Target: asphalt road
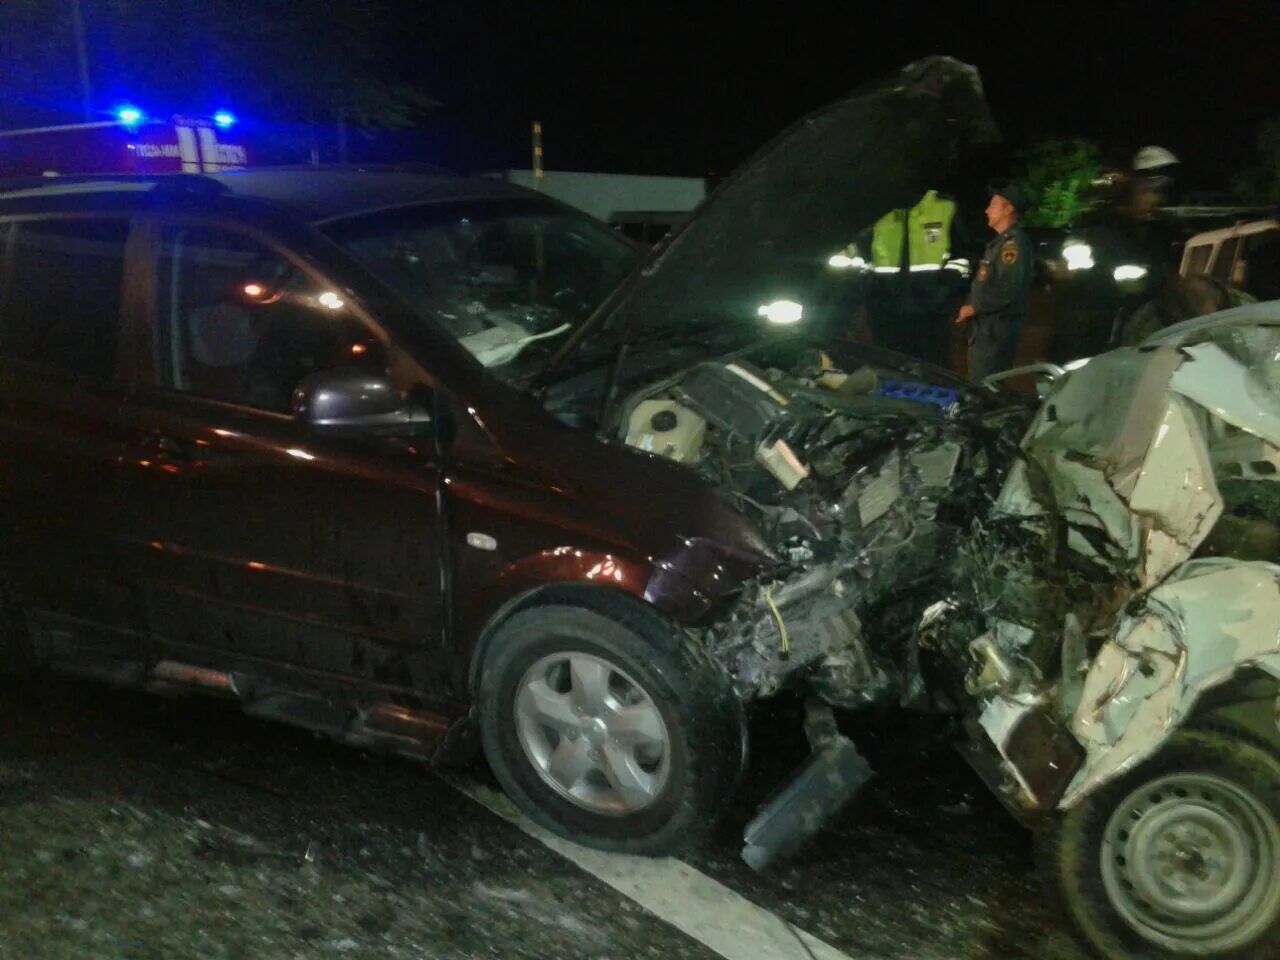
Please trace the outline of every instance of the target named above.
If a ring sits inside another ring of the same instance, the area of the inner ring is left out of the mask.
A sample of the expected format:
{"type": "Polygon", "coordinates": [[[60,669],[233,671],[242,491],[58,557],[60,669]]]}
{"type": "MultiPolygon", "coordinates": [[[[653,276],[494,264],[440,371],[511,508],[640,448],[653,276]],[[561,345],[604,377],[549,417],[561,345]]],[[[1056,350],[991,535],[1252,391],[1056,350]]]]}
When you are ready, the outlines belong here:
{"type": "MultiPolygon", "coordinates": [[[[350,750],[293,730],[245,718],[227,703],[194,699],[169,700],[44,676],[0,679],[0,958],[63,958],[506,958],[715,960],[720,954],[682,932],[679,897],[658,916],[420,766],[350,750]]],[[[785,714],[762,719],[753,733],[762,747],[755,772],[713,838],[681,859],[720,885],[774,914],[765,921],[802,930],[850,958],[1084,960],[1034,873],[1029,840],[946,747],[908,723],[862,743],[880,774],[819,840],[767,875],[755,875],[737,860],[741,826],[776,780],[804,752],[785,714]]],[[[484,771],[463,772],[463,785],[484,781],[484,771]]],[[[792,956],[807,956],[797,938],[792,956]]]]}

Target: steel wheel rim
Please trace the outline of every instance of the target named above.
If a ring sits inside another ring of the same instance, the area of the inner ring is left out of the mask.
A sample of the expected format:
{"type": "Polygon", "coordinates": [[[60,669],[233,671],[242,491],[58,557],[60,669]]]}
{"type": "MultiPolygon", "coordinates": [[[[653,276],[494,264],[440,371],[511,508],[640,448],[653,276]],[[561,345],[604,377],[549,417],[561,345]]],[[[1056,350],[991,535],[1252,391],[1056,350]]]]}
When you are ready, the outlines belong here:
{"type": "Polygon", "coordinates": [[[1163,948],[1212,955],[1245,946],[1264,933],[1280,914],[1280,823],[1252,792],[1224,778],[1202,773],[1177,773],[1160,778],[1135,789],[1115,808],[1103,831],[1100,869],[1109,902],[1126,924],[1145,939],[1163,948]]]}
{"type": "Polygon", "coordinates": [[[544,784],[577,806],[593,813],[615,816],[633,815],[655,804],[661,796],[669,778],[671,743],[667,725],[651,696],[627,672],[604,658],[572,650],[539,658],[525,673],[517,689],[513,714],[518,738],[526,757],[544,784]]]}

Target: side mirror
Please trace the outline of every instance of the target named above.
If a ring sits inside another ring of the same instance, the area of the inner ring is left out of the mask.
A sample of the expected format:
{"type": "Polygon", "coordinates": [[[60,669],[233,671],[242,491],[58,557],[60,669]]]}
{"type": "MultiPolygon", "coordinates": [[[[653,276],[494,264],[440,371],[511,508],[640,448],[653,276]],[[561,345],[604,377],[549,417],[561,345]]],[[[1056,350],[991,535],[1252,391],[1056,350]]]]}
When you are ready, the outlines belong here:
{"type": "Polygon", "coordinates": [[[405,397],[384,374],[370,371],[338,370],[319,373],[303,381],[294,391],[292,407],[295,417],[307,423],[314,434],[334,437],[415,437],[429,434],[434,428],[430,409],[420,396],[405,397]]]}

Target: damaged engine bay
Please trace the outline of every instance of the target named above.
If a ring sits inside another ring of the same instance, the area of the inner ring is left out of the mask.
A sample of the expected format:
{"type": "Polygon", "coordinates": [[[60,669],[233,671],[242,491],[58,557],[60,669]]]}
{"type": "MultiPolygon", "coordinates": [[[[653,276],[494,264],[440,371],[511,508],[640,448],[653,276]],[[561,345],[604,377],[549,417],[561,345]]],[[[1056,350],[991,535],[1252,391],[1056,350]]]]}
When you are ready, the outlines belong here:
{"type": "MultiPolygon", "coordinates": [[[[1280,676],[1280,569],[1268,563],[1280,541],[1280,403],[1248,356],[1273,356],[1275,328],[1230,331],[1233,346],[1120,350],[1103,356],[1054,383],[1038,413],[1012,395],[912,383],[870,364],[844,369],[818,350],[799,354],[786,369],[743,352],[693,367],[630,396],[618,427],[629,445],[691,466],[758,523],[778,562],[753,579],[701,637],[746,704],[791,688],[809,695],[810,712],[886,704],[961,715],[970,737],[961,752],[1019,817],[1069,806],[1151,754],[1192,711],[1201,693],[1251,665],[1280,676]],[[1204,595],[1218,597],[1214,605],[1187,606],[1204,595]],[[1257,624],[1239,637],[1231,621],[1257,624]]],[[[840,797],[816,812],[827,816],[871,774],[852,746],[820,719],[810,766],[797,777],[834,776],[840,797]]],[[[778,851],[752,853],[749,829],[747,860],[763,867],[778,851]]]]}
{"type": "Polygon", "coordinates": [[[1280,783],[1280,494],[1280,317],[1268,303],[1162,331],[1149,342],[1059,367],[1037,367],[1039,401],[957,379],[944,370],[843,340],[874,275],[839,267],[856,223],[868,226],[949,180],[963,189],[985,147],[999,140],[975,70],[935,58],[806,117],[766,146],[645,263],[583,329],[569,336],[538,381],[554,417],[696,472],[751,530],[728,545],[686,519],[671,553],[651,553],[645,600],[667,597],[673,584],[694,585],[696,614],[678,619],[685,637],[727,677],[738,704],[764,712],[771,697],[803,700],[809,753],[745,827],[742,859],[762,870],[818,832],[874,775],[835,711],[904,709],[942,717],[938,727],[1015,818],[1060,841],[1040,857],[1086,937],[1111,957],[1135,955],[1099,929],[1118,917],[1116,938],[1207,957],[1261,941],[1280,920],[1280,821],[1271,784],[1280,783]],[[1206,817],[1230,828],[1199,830],[1206,817]]]}
{"type": "Polygon", "coordinates": [[[925,596],[932,597],[978,501],[992,503],[1029,413],[1020,403],[977,403],[957,389],[905,382],[867,364],[847,373],[834,367],[829,357],[814,350],[786,371],[736,358],[705,363],[632,397],[624,412],[627,444],[691,465],[760,525],[780,564],[748,586],[730,614],[710,629],[707,644],[728,670],[742,700],[767,697],[802,679],[832,705],[851,708],[882,700],[907,701],[925,695],[911,621],[925,596]]]}

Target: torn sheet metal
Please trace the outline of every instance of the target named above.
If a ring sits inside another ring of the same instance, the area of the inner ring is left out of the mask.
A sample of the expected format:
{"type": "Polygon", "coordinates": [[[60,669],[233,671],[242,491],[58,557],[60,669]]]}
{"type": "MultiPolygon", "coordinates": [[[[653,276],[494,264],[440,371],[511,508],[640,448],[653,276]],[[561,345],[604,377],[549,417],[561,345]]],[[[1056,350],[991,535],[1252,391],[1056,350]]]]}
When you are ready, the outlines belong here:
{"type": "MultiPolygon", "coordinates": [[[[974,669],[966,678],[966,689],[970,694],[980,695],[996,692],[1006,695],[1040,679],[1038,671],[1024,659],[1023,655],[1034,639],[1034,632],[1031,628],[1005,620],[994,620],[994,627],[971,643],[970,652],[974,661],[974,669]]],[[[1024,691],[1019,691],[1018,696],[1026,695],[1024,691]]]]}
{"type": "Polygon", "coordinates": [[[946,442],[932,448],[915,452],[911,457],[911,462],[918,471],[920,483],[925,488],[939,488],[947,486],[951,481],[960,462],[962,451],[960,444],[953,442],[946,442]]]}
{"type": "Polygon", "coordinates": [[[1143,615],[1125,619],[1092,664],[1070,729],[1087,751],[1086,762],[1065,793],[1061,806],[1067,808],[1156,752],[1174,730],[1188,718],[1201,696],[1252,664],[1280,676],[1280,565],[1218,559],[1189,562],[1175,578],[1150,592],[1143,615]]]}
{"type": "MultiPolygon", "coordinates": [[[[1107,482],[1105,470],[1073,459],[1069,454],[1056,454],[1047,459],[1052,486],[1061,517],[1067,522],[1070,533],[1088,529],[1098,529],[1119,548],[1119,556],[1131,561],[1138,559],[1141,538],[1138,524],[1130,508],[1115,489],[1107,482]]],[[[1088,541],[1076,546],[1079,551],[1094,555],[1098,552],[1088,541]]]]}
{"type": "Polygon", "coordinates": [[[1254,363],[1247,365],[1229,354],[1218,343],[1205,343],[1183,349],[1191,359],[1180,367],[1170,380],[1170,389],[1195,401],[1221,419],[1273,444],[1280,444],[1280,401],[1269,382],[1274,374],[1263,368],[1280,367],[1280,361],[1256,358],[1254,363]]]}
{"type": "Polygon", "coordinates": [[[996,516],[1060,519],[1066,526],[1066,544],[1077,553],[1108,566],[1155,571],[1143,581],[1150,586],[1190,553],[1175,560],[1162,542],[1169,537],[1183,544],[1198,535],[1202,539],[1212,525],[1213,495],[1201,493],[1212,488],[1212,472],[1205,457],[1192,457],[1190,469],[1172,459],[1196,446],[1199,428],[1189,410],[1170,408],[1176,402],[1168,393],[1169,379],[1185,358],[1175,349],[1153,351],[1121,350],[1099,357],[1067,379],[1046,400],[1022,444],[1026,462],[1015,464],[997,502],[996,516]],[[1189,511],[1169,497],[1193,489],[1198,495],[1189,511]],[[1135,508],[1132,499],[1141,482],[1143,508],[1135,508]],[[1147,563],[1143,548],[1153,548],[1157,554],[1154,565],[1147,563]]]}
{"type": "Polygon", "coordinates": [[[1215,470],[1229,477],[1237,477],[1244,480],[1280,482],[1280,448],[1246,432],[1215,419],[1210,425],[1209,443],[1211,460],[1215,470]]]}
{"type": "Polygon", "coordinates": [[[1035,698],[1027,693],[1015,696],[999,696],[992,698],[979,717],[979,724],[998,748],[1003,748],[1008,741],[1012,733],[1026,713],[1036,708],[1039,704],[1035,698]]]}
{"type": "Polygon", "coordinates": [[[858,518],[864,528],[869,526],[886,514],[889,510],[902,496],[901,460],[899,452],[894,451],[889,457],[875,476],[864,483],[858,484],[855,480],[846,493],[846,497],[856,494],[853,504],[856,508],[858,518]]]}
{"type": "MultiPolygon", "coordinates": [[[[987,632],[971,643],[967,691],[984,702],[979,723],[995,747],[1006,777],[1020,785],[1023,803],[1036,808],[1061,785],[1067,807],[1152,754],[1189,715],[1202,694],[1250,664],[1280,663],[1280,567],[1243,560],[1191,560],[1222,520],[1226,500],[1219,484],[1224,474],[1237,484],[1279,473],[1280,403],[1271,394],[1261,405],[1257,398],[1270,389],[1241,345],[1247,336],[1238,331],[1230,354],[1221,345],[1114,351],[1073,374],[1047,398],[1022,443],[1025,461],[1011,469],[994,515],[1018,519],[1027,537],[1066,546],[1077,574],[1068,574],[1052,549],[1026,552],[1023,561],[1031,581],[1008,574],[992,586],[1001,593],[985,604],[987,632]],[[1021,646],[1058,650],[1059,678],[1045,686],[1033,668],[1050,666],[1042,657],[1021,658],[1000,636],[1013,637],[997,610],[1015,611],[1035,628],[1036,639],[1021,646]],[[1063,593],[1093,584],[1067,603],[1067,620],[1059,609],[1040,611],[1007,595],[1012,590],[1029,597],[1035,581],[1058,582],[1063,593]],[[1012,757],[1008,744],[1037,697],[1055,701],[1056,715],[1038,718],[1025,742],[1041,742],[1044,753],[1012,757]],[[1068,784],[1040,777],[1067,756],[1054,738],[1064,728],[1085,751],[1084,762],[1068,784]],[[1111,637],[1090,660],[1082,623],[1111,637]]],[[[1247,506],[1239,521],[1264,524],[1247,506]]]]}
{"type": "Polygon", "coordinates": [[[1033,459],[1070,450],[1088,463],[1104,470],[1108,482],[1121,497],[1130,495],[1167,404],[1166,393],[1171,375],[1185,359],[1180,352],[1170,347],[1155,351],[1117,350],[1097,358],[1065,380],[1046,400],[1022,446],[1033,459]]]}
{"type": "Polygon", "coordinates": [[[1046,506],[1042,504],[1033,491],[1025,460],[1020,459],[1013,464],[995,505],[996,515],[1027,518],[1041,517],[1046,515],[1046,506]]]}
{"type": "MultiPolygon", "coordinates": [[[[1023,444],[1027,456],[1043,474],[1052,503],[1033,490],[1027,466],[1012,471],[997,508],[1014,516],[1041,516],[1050,511],[1066,523],[1067,545],[1083,556],[1132,568],[1141,589],[1153,587],[1195,552],[1221,516],[1222,505],[1206,440],[1203,413],[1172,391],[1174,382],[1197,363],[1169,347],[1153,353],[1122,349],[1091,362],[1048,399],[1023,444]],[[1094,533],[1100,533],[1115,549],[1105,550],[1094,533]]],[[[1201,400],[1213,399],[1203,390],[1201,400]]]]}
{"type": "Polygon", "coordinates": [[[1146,540],[1142,552],[1143,563],[1139,575],[1142,587],[1149,588],[1160,582],[1190,555],[1207,536],[1222,513],[1223,503],[1214,478],[1212,465],[1194,412],[1186,402],[1171,396],[1129,500],[1129,508],[1141,518],[1146,530],[1146,540]]]}
{"type": "Polygon", "coordinates": [[[979,718],[979,725],[1001,756],[1000,768],[1022,796],[1021,805],[1033,809],[1051,809],[1058,801],[1083,762],[1084,750],[1040,696],[1028,693],[1013,696],[1001,695],[991,699],[979,718]]]}

